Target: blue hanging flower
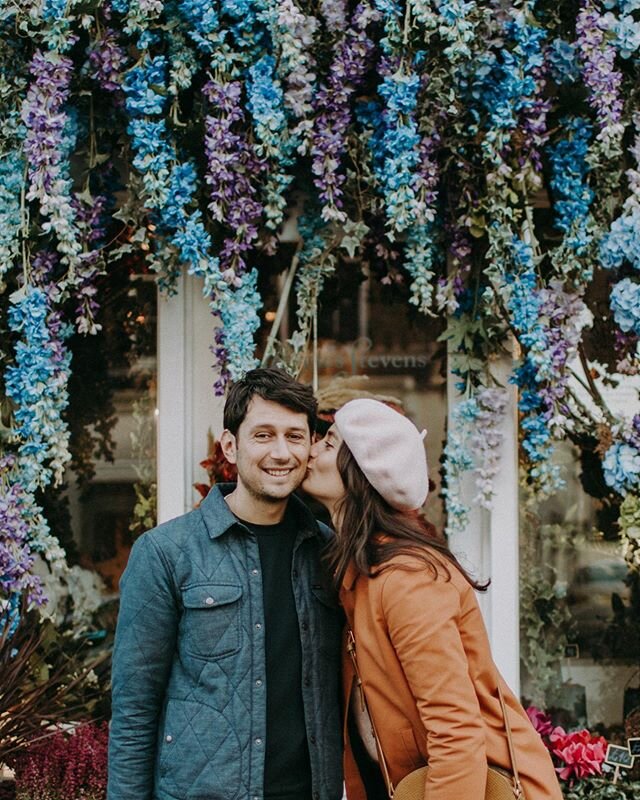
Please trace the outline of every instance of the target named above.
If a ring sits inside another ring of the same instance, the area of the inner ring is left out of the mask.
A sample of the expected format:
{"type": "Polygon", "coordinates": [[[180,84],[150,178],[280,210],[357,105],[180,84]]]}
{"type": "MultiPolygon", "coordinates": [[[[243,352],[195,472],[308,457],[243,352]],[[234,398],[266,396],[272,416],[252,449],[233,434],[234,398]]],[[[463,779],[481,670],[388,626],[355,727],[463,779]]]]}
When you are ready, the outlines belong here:
{"type": "Polygon", "coordinates": [[[620,267],[626,260],[636,269],[640,269],[640,207],[634,204],[627,213],[620,216],[612,223],[610,231],[603,237],[600,247],[600,258],[603,267],[610,269],[620,267]]]}
{"type": "Polygon", "coordinates": [[[636,283],[629,278],[626,278],[619,281],[612,290],[610,298],[610,306],[613,312],[614,318],[620,329],[626,333],[632,332],[640,337],[640,284],[636,283]]]}
{"type": "Polygon", "coordinates": [[[605,482],[616,491],[621,494],[636,490],[640,484],[640,450],[625,442],[616,442],[606,451],[603,463],[605,482]]]}

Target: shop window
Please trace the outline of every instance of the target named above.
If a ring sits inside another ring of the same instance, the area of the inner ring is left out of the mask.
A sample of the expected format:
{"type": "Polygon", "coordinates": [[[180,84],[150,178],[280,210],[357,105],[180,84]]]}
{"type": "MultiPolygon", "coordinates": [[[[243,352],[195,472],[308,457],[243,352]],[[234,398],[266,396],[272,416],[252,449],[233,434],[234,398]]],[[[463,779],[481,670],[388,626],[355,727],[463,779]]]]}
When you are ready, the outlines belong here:
{"type": "Polygon", "coordinates": [[[640,703],[640,596],[637,573],[631,571],[621,554],[619,536],[615,525],[616,513],[602,500],[598,500],[586,493],[583,484],[594,479],[587,471],[591,466],[572,445],[565,443],[558,446],[555,461],[562,468],[566,486],[560,493],[538,504],[521,491],[521,574],[520,578],[521,624],[522,692],[527,700],[551,711],[556,723],[568,727],[583,725],[611,734],[640,703]]]}
{"type": "Polygon", "coordinates": [[[155,523],[156,316],[157,310],[157,290],[153,276],[138,273],[124,262],[105,282],[101,312],[102,331],[93,337],[78,337],[71,343],[74,367],[70,389],[69,419],[72,433],[71,446],[73,459],[67,471],[64,492],[51,492],[43,499],[52,530],[67,550],[68,561],[96,571],[102,579],[105,596],[116,595],[119,580],[135,537],[155,523]]]}

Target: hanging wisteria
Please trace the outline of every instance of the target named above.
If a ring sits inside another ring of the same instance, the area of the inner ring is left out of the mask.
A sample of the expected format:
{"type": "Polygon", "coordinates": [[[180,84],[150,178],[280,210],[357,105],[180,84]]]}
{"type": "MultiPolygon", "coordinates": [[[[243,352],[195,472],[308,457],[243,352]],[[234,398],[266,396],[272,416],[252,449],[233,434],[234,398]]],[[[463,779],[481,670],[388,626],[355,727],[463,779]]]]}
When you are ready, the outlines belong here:
{"type": "Polygon", "coordinates": [[[599,375],[637,375],[640,368],[640,7],[638,0],[531,0],[507,4],[497,0],[318,0],[95,0],[85,3],[44,0],[1,0],[0,5],[0,268],[3,392],[12,412],[2,440],[0,507],[14,533],[0,548],[0,604],[13,607],[22,590],[38,600],[37,586],[25,577],[34,550],[57,559],[33,493],[61,479],[69,454],[66,413],[70,331],[100,337],[100,282],[125,249],[138,251],[163,291],[171,293],[183,272],[199,277],[218,326],[211,346],[216,360],[216,392],[256,363],[254,338],[262,311],[258,283],[262,263],[280,248],[279,232],[295,209],[300,240],[294,259],[298,328],[289,339],[288,366],[296,371],[309,341],[324,284],[344,254],[365,264],[375,255],[402,267],[408,300],[421,312],[445,318],[452,367],[459,381],[461,404],[450,420],[445,469],[449,530],[464,526],[467,512],[456,485],[466,470],[476,471],[479,505],[490,506],[506,394],[492,367],[506,346],[520,354],[510,379],[518,386],[522,459],[532,488],[544,496],[562,482],[551,456],[557,439],[595,437],[605,482],[623,504],[622,524],[629,560],[638,562],[635,532],[640,489],[640,417],[616,418],[606,407],[594,381],[586,340],[592,327],[606,333],[608,348],[599,375]],[[594,286],[607,293],[610,313],[604,320],[594,298],[594,286]]]}

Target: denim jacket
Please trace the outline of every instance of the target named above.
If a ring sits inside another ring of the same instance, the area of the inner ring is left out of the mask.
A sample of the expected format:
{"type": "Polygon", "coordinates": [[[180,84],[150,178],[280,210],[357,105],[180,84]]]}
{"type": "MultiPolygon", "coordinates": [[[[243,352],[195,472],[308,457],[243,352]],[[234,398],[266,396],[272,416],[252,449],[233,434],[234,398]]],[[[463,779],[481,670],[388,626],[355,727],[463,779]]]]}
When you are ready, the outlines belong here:
{"type": "MultiPolygon", "coordinates": [[[[198,509],[145,533],[134,545],[121,585],[121,599],[112,669],[113,712],[110,737],[108,800],[262,800],[266,727],[265,638],[260,561],[256,538],[233,516],[222,496],[233,487],[214,487],[198,509]]],[[[300,627],[303,672],[302,689],[311,767],[313,800],[339,800],[342,796],[342,756],[339,699],[339,669],[342,614],[319,556],[331,535],[329,529],[318,524],[303,503],[291,497],[300,523],[293,554],[291,577],[300,627]]]]}

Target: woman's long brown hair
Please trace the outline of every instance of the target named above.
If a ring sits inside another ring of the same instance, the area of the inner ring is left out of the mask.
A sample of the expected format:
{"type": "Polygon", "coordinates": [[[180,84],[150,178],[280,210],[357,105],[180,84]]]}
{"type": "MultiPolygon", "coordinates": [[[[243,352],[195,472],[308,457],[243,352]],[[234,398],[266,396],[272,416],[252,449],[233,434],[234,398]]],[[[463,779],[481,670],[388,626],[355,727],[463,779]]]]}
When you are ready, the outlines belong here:
{"type": "Polygon", "coordinates": [[[336,464],[346,490],[339,507],[341,521],[340,528],[329,553],[329,557],[337,586],[340,587],[349,564],[353,561],[359,573],[366,575],[382,570],[390,559],[398,555],[411,555],[419,558],[436,578],[441,571],[450,579],[450,565],[461,572],[470,585],[479,590],[485,590],[489,584],[480,584],[467,573],[450,550],[444,538],[437,533],[435,527],[420,517],[393,509],[370,484],[344,442],[338,451],[336,464]]]}

